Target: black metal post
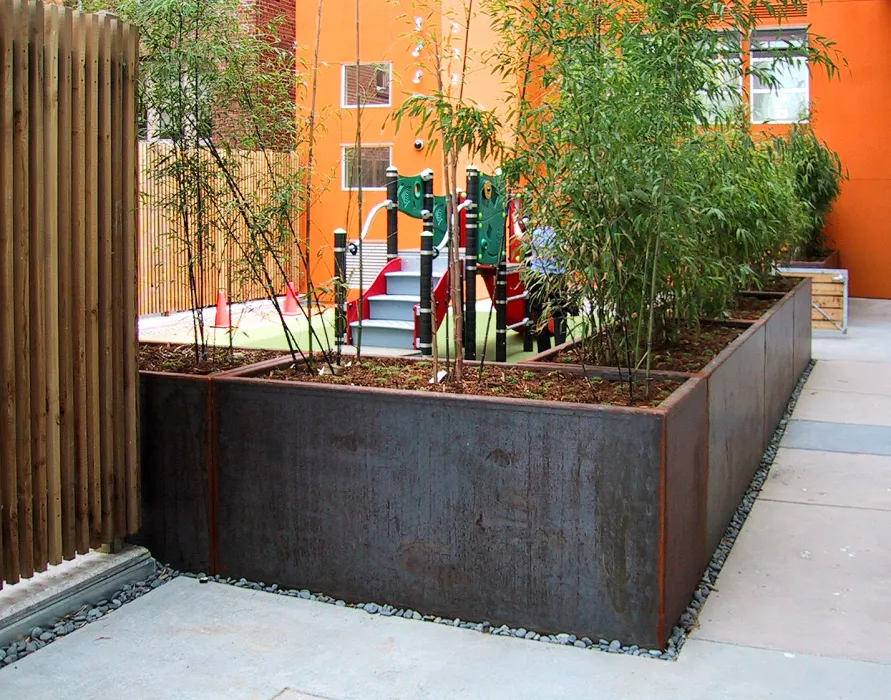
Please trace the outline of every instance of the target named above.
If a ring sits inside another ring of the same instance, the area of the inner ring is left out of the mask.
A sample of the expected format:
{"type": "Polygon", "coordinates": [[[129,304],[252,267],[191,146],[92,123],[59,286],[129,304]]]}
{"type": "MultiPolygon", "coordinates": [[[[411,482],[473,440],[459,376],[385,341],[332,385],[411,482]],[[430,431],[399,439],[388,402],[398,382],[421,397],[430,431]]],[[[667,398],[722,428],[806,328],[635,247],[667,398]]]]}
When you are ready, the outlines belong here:
{"type": "Polygon", "coordinates": [[[478,222],[479,184],[479,171],[473,166],[467,166],[467,199],[471,202],[466,209],[465,279],[465,308],[464,317],[465,323],[464,332],[465,360],[476,360],[476,293],[478,250],[478,222]]]}
{"type": "Polygon", "coordinates": [[[335,229],[334,237],[335,275],[336,279],[335,296],[335,336],[339,354],[341,346],[346,343],[346,247],[347,231],[343,229],[335,229]]]}
{"type": "Polygon", "coordinates": [[[387,213],[387,257],[388,261],[398,257],[399,253],[398,238],[398,168],[394,166],[390,166],[387,170],[387,198],[390,202],[387,213]]]}
{"type": "Polygon", "coordinates": [[[496,328],[496,362],[506,362],[507,358],[507,264],[506,260],[507,240],[507,224],[509,217],[505,216],[505,230],[502,242],[502,249],[500,253],[496,273],[495,296],[496,328]]]}
{"type": "Polygon", "coordinates": [[[423,228],[421,236],[420,267],[421,271],[420,282],[420,305],[419,348],[422,355],[432,355],[433,325],[432,312],[432,299],[434,222],[433,213],[434,206],[433,183],[433,170],[426,170],[422,175],[424,192],[423,228]]]}

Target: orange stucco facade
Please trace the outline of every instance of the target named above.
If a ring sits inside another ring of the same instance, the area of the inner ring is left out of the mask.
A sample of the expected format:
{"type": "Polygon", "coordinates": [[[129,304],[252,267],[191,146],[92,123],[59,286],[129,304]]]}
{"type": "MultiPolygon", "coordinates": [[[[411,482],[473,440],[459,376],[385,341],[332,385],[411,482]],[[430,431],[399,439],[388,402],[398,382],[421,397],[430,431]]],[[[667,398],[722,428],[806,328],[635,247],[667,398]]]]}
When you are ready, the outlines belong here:
{"type": "MultiPolygon", "coordinates": [[[[891,135],[891,0],[826,0],[809,4],[806,16],[786,22],[790,26],[810,25],[813,32],[833,40],[847,63],[834,80],[814,69],[810,82],[810,96],[814,106],[813,121],[816,134],[840,155],[849,175],[829,222],[828,234],[840,251],[842,266],[850,270],[850,291],[853,296],[891,298],[891,148],[887,144],[891,135]]],[[[418,42],[413,18],[424,15],[425,29],[434,26],[443,38],[451,33],[451,14],[461,14],[462,0],[429,0],[426,12],[409,0],[394,3],[377,0],[359,0],[361,27],[360,61],[392,63],[391,106],[365,107],[362,117],[363,144],[391,145],[393,162],[404,175],[416,174],[430,166],[436,173],[436,194],[443,193],[441,153],[414,150],[416,133],[409,123],[398,132],[391,118],[393,110],[409,94],[434,90],[437,81],[422,57],[411,55],[418,42]]],[[[342,148],[356,142],[356,109],[341,107],[343,65],[356,62],[355,0],[326,0],[322,24],[317,106],[325,126],[317,137],[315,151],[317,185],[326,187],[312,213],[313,281],[326,283],[333,275],[332,232],[337,227],[347,228],[351,240],[358,235],[356,192],[343,189],[342,148]]],[[[495,44],[488,18],[478,13],[471,23],[466,95],[488,108],[500,104],[503,88],[499,80],[483,67],[480,56],[495,44]]],[[[317,3],[296,3],[296,34],[303,58],[311,59],[316,33],[317,3]]],[[[400,223],[400,247],[417,247],[420,224],[406,219],[400,223]]],[[[386,197],[383,191],[364,192],[364,212],[386,197]]],[[[369,240],[385,239],[383,215],[370,232],[369,240]]],[[[463,27],[455,44],[463,47],[463,27]]]]}

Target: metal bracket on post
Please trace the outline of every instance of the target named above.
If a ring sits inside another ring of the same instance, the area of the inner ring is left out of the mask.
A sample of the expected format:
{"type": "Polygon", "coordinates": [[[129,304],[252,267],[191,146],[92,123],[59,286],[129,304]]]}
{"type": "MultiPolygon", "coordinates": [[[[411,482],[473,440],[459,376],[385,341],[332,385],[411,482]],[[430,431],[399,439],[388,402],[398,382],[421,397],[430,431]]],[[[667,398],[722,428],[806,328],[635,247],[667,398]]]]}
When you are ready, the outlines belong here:
{"type": "Polygon", "coordinates": [[[464,317],[465,321],[464,334],[465,360],[476,360],[476,288],[478,253],[478,213],[479,191],[479,172],[475,166],[471,165],[467,167],[467,199],[470,203],[466,211],[465,273],[465,310],[464,317]]]}
{"type": "Polygon", "coordinates": [[[341,347],[346,341],[346,246],[347,231],[343,228],[334,230],[335,281],[335,337],[339,352],[341,347]]]}
{"type": "Polygon", "coordinates": [[[394,166],[387,167],[386,175],[387,198],[389,202],[387,214],[387,261],[397,258],[399,254],[398,237],[398,186],[399,178],[398,169],[394,166]]]}
{"type": "Polygon", "coordinates": [[[422,355],[432,355],[433,325],[432,295],[434,226],[433,209],[434,205],[433,184],[433,171],[428,169],[421,174],[424,192],[424,208],[422,212],[423,228],[421,235],[420,268],[420,306],[419,345],[422,355]]]}

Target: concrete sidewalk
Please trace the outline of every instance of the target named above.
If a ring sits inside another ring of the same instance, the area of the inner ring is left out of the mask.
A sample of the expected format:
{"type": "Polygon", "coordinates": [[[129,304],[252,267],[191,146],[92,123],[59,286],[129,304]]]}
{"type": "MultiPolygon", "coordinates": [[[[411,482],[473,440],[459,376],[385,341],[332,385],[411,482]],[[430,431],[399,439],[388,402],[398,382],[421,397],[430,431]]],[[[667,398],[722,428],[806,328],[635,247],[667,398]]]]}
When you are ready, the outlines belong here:
{"type": "Polygon", "coordinates": [[[250,698],[294,700],[441,700],[457,698],[551,699],[569,695],[599,699],[738,699],[786,698],[871,700],[891,696],[891,544],[891,302],[853,302],[849,337],[814,341],[814,356],[820,360],[807,383],[766,484],[702,612],[699,625],[674,663],[481,634],[441,625],[368,615],[362,611],[181,578],[0,671],[0,698],[250,698]]]}

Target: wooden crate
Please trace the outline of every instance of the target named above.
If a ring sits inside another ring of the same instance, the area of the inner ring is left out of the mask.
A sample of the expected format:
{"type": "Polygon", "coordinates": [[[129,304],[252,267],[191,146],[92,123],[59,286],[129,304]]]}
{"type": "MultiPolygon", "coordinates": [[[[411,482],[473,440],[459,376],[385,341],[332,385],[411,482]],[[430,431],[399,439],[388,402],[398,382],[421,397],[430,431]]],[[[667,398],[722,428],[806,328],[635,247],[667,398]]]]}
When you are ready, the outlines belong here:
{"type": "Polygon", "coordinates": [[[808,277],[812,279],[812,327],[814,331],[824,331],[836,334],[846,334],[848,322],[848,271],[841,269],[820,269],[792,267],[779,269],[781,275],[791,277],[808,277]]]}

